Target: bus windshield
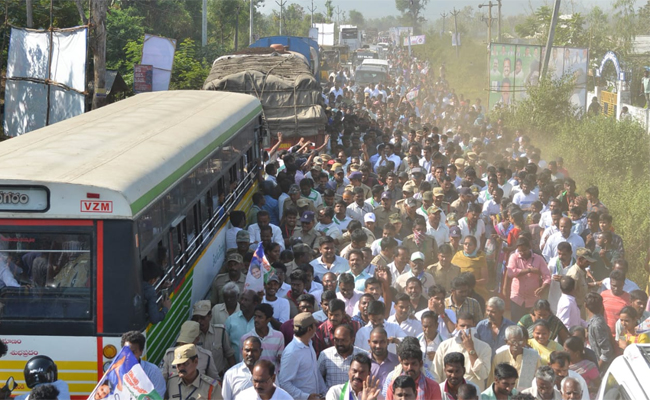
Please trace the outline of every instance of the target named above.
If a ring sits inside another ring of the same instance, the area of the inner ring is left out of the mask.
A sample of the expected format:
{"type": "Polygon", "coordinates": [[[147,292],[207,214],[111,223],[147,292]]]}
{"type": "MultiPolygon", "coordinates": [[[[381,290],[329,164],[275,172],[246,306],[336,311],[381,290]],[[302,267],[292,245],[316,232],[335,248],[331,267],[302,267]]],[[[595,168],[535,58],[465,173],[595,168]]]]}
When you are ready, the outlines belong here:
{"type": "Polygon", "coordinates": [[[91,234],[80,234],[37,232],[12,232],[5,228],[0,231],[0,305],[4,319],[62,319],[83,320],[91,318],[91,277],[92,271],[91,234]]]}

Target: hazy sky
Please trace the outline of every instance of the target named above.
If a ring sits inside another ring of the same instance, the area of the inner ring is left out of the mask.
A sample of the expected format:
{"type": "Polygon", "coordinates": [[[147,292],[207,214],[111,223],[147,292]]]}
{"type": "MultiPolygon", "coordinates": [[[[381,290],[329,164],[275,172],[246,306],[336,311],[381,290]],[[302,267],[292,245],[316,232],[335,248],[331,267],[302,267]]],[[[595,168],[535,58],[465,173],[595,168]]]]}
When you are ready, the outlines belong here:
{"type": "MultiPolygon", "coordinates": [[[[333,0],[333,5],[345,11],[355,9],[363,13],[366,18],[374,18],[398,14],[394,0],[333,0]]],[[[459,0],[430,0],[424,13],[426,18],[435,20],[440,17],[441,13],[451,11],[455,6],[458,10],[468,5],[475,6],[481,3],[487,3],[489,0],[477,0],[473,1],[459,0]]],[[[502,11],[503,15],[525,13],[532,9],[544,4],[552,6],[553,0],[502,0],[502,11]]],[[[562,3],[563,9],[573,4],[576,11],[596,5],[608,10],[614,0],[564,0],[562,3]]],[[[263,14],[272,10],[280,10],[275,0],[265,0],[265,5],[262,9],[263,14]]],[[[291,3],[299,3],[306,9],[311,6],[312,0],[286,0],[285,6],[291,3]]],[[[324,0],[313,0],[313,4],[317,7],[315,12],[325,12],[324,0]]],[[[637,0],[637,6],[644,4],[646,0],[637,0]]]]}

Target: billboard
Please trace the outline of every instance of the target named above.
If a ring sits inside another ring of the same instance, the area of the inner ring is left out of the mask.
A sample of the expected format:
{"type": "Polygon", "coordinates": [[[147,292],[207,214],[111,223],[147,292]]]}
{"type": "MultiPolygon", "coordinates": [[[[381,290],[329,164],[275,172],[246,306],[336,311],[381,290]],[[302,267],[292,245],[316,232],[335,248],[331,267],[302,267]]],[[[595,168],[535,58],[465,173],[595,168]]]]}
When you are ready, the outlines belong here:
{"type": "MultiPolygon", "coordinates": [[[[490,84],[489,107],[513,104],[515,101],[524,99],[527,95],[527,88],[538,84],[544,53],[544,46],[534,45],[521,45],[492,43],[490,47],[490,64],[489,78],[490,84]]],[[[561,47],[553,47],[549,63],[549,73],[554,78],[559,78],[570,73],[575,78],[575,87],[571,100],[573,104],[582,108],[586,108],[588,49],[561,47]]]]}

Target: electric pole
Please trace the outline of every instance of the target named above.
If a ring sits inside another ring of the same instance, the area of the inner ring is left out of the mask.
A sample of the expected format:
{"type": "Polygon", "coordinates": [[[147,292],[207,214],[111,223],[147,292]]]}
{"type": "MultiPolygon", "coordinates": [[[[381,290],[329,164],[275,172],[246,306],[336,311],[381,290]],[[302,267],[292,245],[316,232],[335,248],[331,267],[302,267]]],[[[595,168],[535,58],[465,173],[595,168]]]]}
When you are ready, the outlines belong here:
{"type": "Polygon", "coordinates": [[[234,50],[237,51],[238,49],[238,41],[239,19],[240,5],[238,5],[236,9],[235,31],[234,44],[234,50]]]}
{"type": "Polygon", "coordinates": [[[207,0],[203,0],[202,3],[202,47],[205,47],[207,44],[207,0]]]}
{"type": "Polygon", "coordinates": [[[559,13],[560,6],[561,0],[555,0],[550,29],[549,32],[545,49],[545,54],[540,78],[545,79],[548,70],[548,66],[550,59],[554,37],[555,30],[559,13]]]}
{"type": "Polygon", "coordinates": [[[279,35],[282,35],[283,16],[283,8],[286,2],[285,0],[281,0],[278,2],[277,0],[276,2],[280,7],[280,20],[279,31],[279,35]]]}
{"type": "Polygon", "coordinates": [[[478,5],[479,9],[484,7],[488,7],[487,32],[487,63],[486,63],[488,74],[487,72],[488,78],[488,87],[490,87],[489,75],[490,67],[490,51],[492,35],[492,25],[493,21],[492,14],[492,7],[497,5],[490,1],[486,4],[482,4],[478,5]]]}
{"type": "Polygon", "coordinates": [[[446,12],[442,12],[444,13],[440,14],[442,18],[442,23],[441,38],[444,34],[445,30],[445,20],[448,14],[446,12]]]}
{"type": "Polygon", "coordinates": [[[498,42],[501,43],[502,41],[502,32],[501,28],[502,24],[502,15],[501,11],[502,7],[502,0],[497,0],[498,6],[498,42]]]}
{"type": "Polygon", "coordinates": [[[341,15],[345,13],[344,11],[341,11],[339,6],[337,6],[335,11],[337,15],[337,23],[339,26],[339,30],[338,28],[339,34],[339,38],[338,43],[341,44],[341,38],[340,25],[341,15]]]}
{"type": "Polygon", "coordinates": [[[455,9],[455,6],[451,14],[454,18],[454,36],[456,43],[456,53],[458,59],[459,57],[459,50],[460,42],[458,34],[457,25],[457,16],[460,12],[455,9]]]}
{"type": "Polygon", "coordinates": [[[308,9],[311,13],[311,23],[310,28],[313,27],[313,18],[314,12],[317,8],[318,7],[314,6],[313,0],[311,0],[311,7],[308,8],[308,9]]]}
{"type": "Polygon", "coordinates": [[[254,5],[253,0],[250,0],[249,20],[249,45],[253,43],[253,30],[254,10],[254,5]]]}

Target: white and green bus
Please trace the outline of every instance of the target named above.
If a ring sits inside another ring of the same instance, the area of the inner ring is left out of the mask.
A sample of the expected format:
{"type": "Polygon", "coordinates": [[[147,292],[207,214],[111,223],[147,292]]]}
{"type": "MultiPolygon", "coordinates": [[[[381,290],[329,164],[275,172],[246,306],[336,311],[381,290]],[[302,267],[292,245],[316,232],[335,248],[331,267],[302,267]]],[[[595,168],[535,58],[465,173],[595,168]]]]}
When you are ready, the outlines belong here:
{"type": "Polygon", "coordinates": [[[225,227],[230,210],[248,210],[257,181],[262,131],[260,102],[252,96],[218,91],[169,91],[139,95],[10,140],[0,143],[0,337],[8,346],[9,352],[0,362],[0,382],[13,375],[19,384],[18,393],[25,391],[22,371],[27,360],[38,353],[50,356],[59,366],[59,378],[68,381],[73,398],[86,398],[115,354],[122,332],[136,329],[147,331],[147,359],[158,364],[166,350],[174,341],[181,323],[188,318],[192,303],[205,297],[224,260],[226,250],[225,227]],[[173,305],[163,322],[150,326],[142,298],[142,263],[146,258],[163,266],[173,305]]]}

